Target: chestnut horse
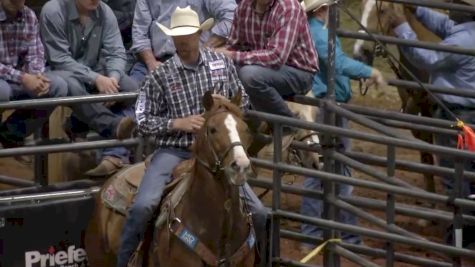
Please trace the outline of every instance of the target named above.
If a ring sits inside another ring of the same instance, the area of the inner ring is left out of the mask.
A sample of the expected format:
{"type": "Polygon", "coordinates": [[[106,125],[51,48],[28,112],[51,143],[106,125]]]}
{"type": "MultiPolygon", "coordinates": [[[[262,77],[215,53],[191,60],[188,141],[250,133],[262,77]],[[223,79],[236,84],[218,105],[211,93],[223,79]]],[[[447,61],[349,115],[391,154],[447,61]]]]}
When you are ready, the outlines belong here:
{"type": "MultiPolygon", "coordinates": [[[[193,160],[184,162],[192,165],[186,170],[190,173],[188,189],[174,208],[169,208],[167,214],[167,222],[153,231],[152,241],[145,262],[150,266],[173,267],[218,266],[222,259],[231,266],[254,266],[255,250],[255,236],[246,205],[239,197],[239,187],[246,182],[250,168],[250,161],[245,152],[252,139],[239,107],[241,100],[240,93],[230,101],[215,99],[209,91],[203,97],[205,124],[197,134],[192,148],[193,160]]],[[[100,198],[96,202],[96,211],[86,235],[86,249],[91,267],[115,266],[115,259],[120,243],[120,235],[126,217],[105,206],[100,198]]],[[[132,165],[137,171],[132,176],[143,173],[143,166],[132,165]]],[[[101,190],[105,190],[115,176],[107,181],[101,190]]],[[[162,201],[162,207],[168,201],[162,201]]],[[[118,175],[127,171],[123,169],[118,175]]]]}
{"type": "MultiPolygon", "coordinates": [[[[397,12],[405,15],[411,27],[416,33],[420,41],[435,42],[439,42],[440,38],[423,26],[416,18],[414,14],[407,9],[401,4],[397,4],[375,0],[362,0],[363,9],[362,16],[360,23],[373,33],[381,33],[387,35],[393,34],[388,22],[388,15],[392,12],[397,12]]],[[[401,100],[401,112],[423,116],[432,117],[434,110],[434,104],[429,98],[426,92],[422,90],[409,90],[402,88],[398,88],[398,93],[401,100]]],[[[405,66],[423,83],[428,83],[429,79],[429,74],[411,63],[399,48],[399,66],[396,74],[402,79],[407,80],[412,80],[411,76],[401,67],[401,63],[405,66]]],[[[354,46],[354,57],[359,60],[367,64],[372,65],[374,57],[374,43],[358,40],[354,46]]],[[[428,143],[433,143],[433,137],[431,133],[422,131],[412,130],[412,133],[415,137],[428,143]]],[[[430,192],[435,192],[435,185],[433,175],[424,173],[425,189],[430,192]]],[[[421,152],[421,162],[431,165],[434,165],[434,159],[432,154],[427,152],[421,152]]]]}

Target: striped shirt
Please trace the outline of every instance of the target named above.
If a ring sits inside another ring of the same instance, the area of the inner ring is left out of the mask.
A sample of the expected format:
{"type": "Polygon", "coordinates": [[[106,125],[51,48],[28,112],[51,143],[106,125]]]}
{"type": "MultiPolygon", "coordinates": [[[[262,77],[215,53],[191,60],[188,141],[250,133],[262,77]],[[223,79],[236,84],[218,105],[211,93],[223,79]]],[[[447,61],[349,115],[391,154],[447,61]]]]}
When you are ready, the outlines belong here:
{"type": "Polygon", "coordinates": [[[26,73],[35,74],[44,72],[45,67],[44,48],[41,42],[39,32],[38,21],[34,12],[26,6],[15,19],[8,18],[0,3],[0,79],[5,80],[10,82],[21,83],[21,77],[22,73],[26,73]]]}
{"type": "Polygon", "coordinates": [[[172,130],[171,126],[174,119],[202,114],[204,110],[202,103],[202,96],[208,91],[218,87],[217,93],[229,98],[235,95],[240,88],[242,92],[242,108],[248,108],[248,97],[238,77],[236,69],[231,60],[219,53],[204,49],[200,53],[200,58],[196,67],[184,66],[177,54],[153,71],[140,89],[136,105],[136,113],[139,132],[143,135],[155,136],[158,147],[189,148],[194,139],[194,134],[172,130]]]}
{"type": "Polygon", "coordinates": [[[291,66],[306,71],[314,73],[318,71],[318,57],[314,47],[308,27],[306,14],[297,0],[274,0],[269,4],[269,8],[261,15],[256,12],[254,5],[255,0],[243,0],[236,10],[233,25],[228,43],[231,49],[236,51],[233,57],[236,63],[240,65],[259,65],[272,68],[277,69],[284,65],[291,66]]]}

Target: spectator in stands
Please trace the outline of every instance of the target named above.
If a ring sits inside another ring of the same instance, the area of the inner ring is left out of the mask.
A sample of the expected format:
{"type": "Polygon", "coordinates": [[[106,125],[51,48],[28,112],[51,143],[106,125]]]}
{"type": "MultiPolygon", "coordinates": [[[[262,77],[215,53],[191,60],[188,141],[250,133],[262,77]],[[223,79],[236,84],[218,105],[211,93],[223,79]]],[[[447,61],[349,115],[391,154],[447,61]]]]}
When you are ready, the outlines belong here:
{"type": "MultiPolygon", "coordinates": [[[[45,72],[44,48],[40,39],[38,20],[34,12],[25,5],[25,0],[0,0],[0,102],[32,98],[57,97],[63,97],[67,95],[67,83],[59,77],[45,72]]],[[[45,123],[54,107],[39,108],[16,110],[0,127],[0,143],[7,148],[22,146],[24,139],[45,123]]]]}
{"type": "Polygon", "coordinates": [[[101,0],[107,3],[114,13],[117,19],[122,38],[125,46],[129,48],[132,41],[132,27],[136,2],[136,0],[101,0]]]}
{"type": "MultiPolygon", "coordinates": [[[[134,202],[131,208],[123,231],[121,247],[118,256],[118,267],[125,267],[133,252],[143,237],[147,224],[159,204],[166,183],[170,181],[172,170],[182,161],[191,157],[190,147],[194,139],[194,135],[203,125],[204,119],[201,115],[204,111],[202,103],[202,96],[209,90],[219,85],[220,94],[214,97],[232,97],[239,90],[243,91],[242,108],[248,108],[248,98],[238,77],[235,67],[231,61],[222,55],[207,49],[200,49],[200,39],[201,31],[209,30],[213,24],[213,20],[207,20],[200,25],[198,14],[189,7],[183,8],[177,7],[175,12],[171,16],[171,30],[162,24],[158,24],[162,31],[173,38],[174,46],[178,51],[171,59],[161,64],[148,76],[140,90],[136,106],[136,110],[139,133],[156,136],[156,140],[158,147],[146,171],[134,202]]],[[[257,240],[261,244],[265,243],[265,236],[266,211],[250,187],[246,184],[243,188],[242,192],[244,200],[249,204],[253,217],[257,240]]]]}
{"type": "MultiPolygon", "coordinates": [[[[313,82],[312,89],[315,96],[319,98],[325,97],[327,92],[328,46],[328,30],[325,24],[328,18],[328,11],[331,0],[304,0],[302,5],[307,15],[311,33],[319,58],[319,62],[320,72],[313,77],[313,82]]],[[[336,68],[335,87],[336,102],[347,103],[351,98],[352,94],[350,78],[358,79],[363,78],[369,79],[370,84],[375,83],[379,85],[383,84],[384,80],[380,71],[348,57],[342,50],[339,38],[336,43],[335,70],[336,68]]],[[[321,217],[323,208],[322,201],[308,197],[303,197],[301,211],[302,215],[321,217]]],[[[323,229],[313,225],[302,224],[301,229],[304,234],[320,238],[323,236],[323,229]]],[[[304,181],[304,188],[319,191],[323,190],[323,184],[320,180],[313,177],[307,177],[304,181]]],[[[357,220],[355,215],[345,211],[340,211],[339,220],[344,223],[356,225],[357,220]]],[[[353,186],[343,184],[339,184],[339,196],[350,196],[353,190],[353,186]]],[[[343,233],[342,237],[345,242],[357,244],[361,242],[360,237],[351,234],[343,233]]],[[[351,145],[349,138],[340,138],[339,143],[340,150],[349,150],[351,145]]],[[[341,165],[337,173],[338,174],[351,177],[351,169],[346,165],[341,165]]],[[[341,127],[348,128],[348,120],[345,118],[341,118],[341,127]]],[[[318,121],[322,123],[324,115],[322,111],[318,115],[318,121]]],[[[306,244],[303,248],[310,248],[306,244]]]]}
{"type": "Polygon", "coordinates": [[[143,81],[145,76],[152,71],[161,63],[172,57],[175,53],[175,48],[171,38],[164,33],[161,29],[155,26],[155,22],[170,26],[170,16],[177,7],[184,7],[191,4],[198,13],[200,20],[211,16],[218,21],[210,32],[205,32],[201,37],[201,43],[208,47],[216,47],[224,45],[230,30],[236,5],[234,0],[184,0],[166,1],[144,0],[137,0],[135,14],[132,31],[133,44],[131,49],[139,60],[133,67],[130,73],[131,77],[140,84],[143,81]]]}
{"type": "MultiPolygon", "coordinates": [[[[41,32],[45,47],[48,62],[56,74],[64,78],[68,84],[70,96],[88,95],[92,93],[113,94],[120,92],[136,92],[138,88],[137,83],[125,74],[126,56],[117,21],[111,9],[104,3],[98,0],[52,0],[44,5],[41,14],[41,32]]],[[[134,117],[133,102],[107,103],[111,110],[101,103],[74,105],[70,129],[66,129],[72,139],[88,131],[88,125],[102,136],[107,138],[116,137],[116,131],[120,122],[130,123],[130,118],[134,117]]],[[[98,166],[85,174],[92,176],[105,176],[116,172],[121,166],[129,161],[129,150],[123,147],[105,149],[102,155],[102,159],[98,166]]]]}
{"type": "Polygon", "coordinates": [[[136,0],[101,0],[107,3],[114,13],[117,19],[123,42],[126,49],[127,57],[127,62],[125,70],[128,74],[132,66],[135,62],[134,56],[130,48],[132,45],[132,27],[136,2],[136,0]]]}
{"type": "MultiPolygon", "coordinates": [[[[419,66],[430,72],[432,84],[436,86],[475,90],[475,57],[467,55],[428,50],[414,47],[403,46],[402,51],[414,62],[414,66],[419,66]]],[[[412,8],[418,20],[430,30],[443,39],[440,44],[469,49],[473,49],[475,37],[475,17],[473,13],[458,11],[450,11],[448,15],[423,7],[412,8]]],[[[437,94],[444,104],[460,119],[466,123],[475,123],[475,99],[465,97],[442,94],[437,94]]],[[[398,12],[392,12],[389,21],[397,37],[408,40],[417,40],[417,36],[407,22],[406,17],[398,12]]],[[[435,140],[436,144],[453,148],[457,148],[457,137],[453,135],[435,134],[435,140]]],[[[464,235],[464,246],[475,243],[475,226],[465,226],[464,235]]],[[[454,158],[438,155],[439,165],[450,168],[454,168],[454,158]]],[[[475,193],[475,184],[466,180],[463,189],[463,195],[467,196],[475,193]]],[[[451,121],[455,119],[439,106],[436,111],[435,117],[451,121]]],[[[454,183],[452,175],[443,178],[443,184],[450,195],[454,183]]],[[[454,3],[475,6],[475,0],[455,0],[454,3]]],[[[466,162],[465,169],[474,172],[473,162],[466,162]]],[[[452,242],[449,237],[447,242],[452,242]]]]}
{"type": "MultiPolygon", "coordinates": [[[[239,67],[239,76],[250,98],[252,106],[257,110],[289,117],[295,116],[288,107],[283,98],[299,94],[304,95],[310,90],[313,77],[318,70],[318,57],[312,42],[305,14],[297,0],[242,0],[236,10],[232,28],[227,48],[216,49],[231,58],[239,67]]],[[[292,141],[295,133],[290,127],[284,127],[283,152],[287,149],[292,141]]],[[[271,143],[265,150],[273,154],[273,147],[271,143]]]]}

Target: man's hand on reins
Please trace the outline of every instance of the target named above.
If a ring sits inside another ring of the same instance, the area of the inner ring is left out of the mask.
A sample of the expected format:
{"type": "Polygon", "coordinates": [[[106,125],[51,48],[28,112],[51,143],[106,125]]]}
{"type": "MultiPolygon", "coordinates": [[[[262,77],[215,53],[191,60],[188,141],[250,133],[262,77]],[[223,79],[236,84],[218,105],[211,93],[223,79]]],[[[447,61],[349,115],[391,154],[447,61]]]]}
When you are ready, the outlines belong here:
{"type": "Polygon", "coordinates": [[[174,119],[172,122],[172,128],[175,130],[182,131],[190,133],[195,133],[199,130],[200,130],[203,125],[205,121],[205,119],[200,115],[192,115],[187,117],[174,119]]]}
{"type": "Polygon", "coordinates": [[[368,87],[375,85],[376,88],[382,87],[382,86],[386,85],[386,82],[383,75],[382,74],[378,69],[374,68],[372,68],[371,76],[365,81],[365,85],[368,87]]]}

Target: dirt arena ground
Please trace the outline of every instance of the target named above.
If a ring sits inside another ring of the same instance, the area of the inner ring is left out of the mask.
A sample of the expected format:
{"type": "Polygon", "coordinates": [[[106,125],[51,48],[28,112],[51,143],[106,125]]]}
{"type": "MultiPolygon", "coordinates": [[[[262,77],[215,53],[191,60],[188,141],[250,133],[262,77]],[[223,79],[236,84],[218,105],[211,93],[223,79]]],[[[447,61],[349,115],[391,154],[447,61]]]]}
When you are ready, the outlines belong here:
{"type": "MultiPolygon", "coordinates": [[[[399,99],[396,90],[390,87],[376,89],[372,88],[366,96],[360,96],[355,83],[352,103],[364,106],[373,107],[394,111],[399,110],[399,99]]],[[[437,242],[442,242],[442,238],[445,230],[445,226],[435,222],[423,227],[417,223],[417,219],[403,216],[397,216],[396,220],[396,224],[401,227],[423,236],[430,240],[437,242]]],[[[26,166],[10,158],[0,159],[0,175],[6,175],[28,179],[32,179],[33,175],[31,166],[26,166]]],[[[295,260],[299,260],[305,256],[299,248],[299,243],[288,240],[281,240],[282,255],[295,260]]],[[[382,146],[353,140],[352,145],[354,151],[364,152],[376,155],[386,156],[386,148],[382,146]]],[[[423,179],[422,175],[401,171],[397,171],[396,176],[413,185],[423,187],[423,179]]],[[[282,198],[282,206],[287,210],[298,212],[300,205],[300,197],[285,194],[282,198]]],[[[385,200],[386,196],[385,193],[359,188],[355,188],[354,195],[377,199],[385,200]]],[[[433,254],[418,248],[413,248],[402,246],[396,246],[398,252],[427,257],[438,258],[433,254]]],[[[419,155],[413,151],[400,149],[397,152],[397,159],[419,162],[419,155]]],[[[365,245],[376,248],[384,248],[384,242],[368,238],[364,238],[365,245]]],[[[342,23],[346,29],[356,30],[356,25],[349,20],[346,16],[342,16],[342,23]]],[[[290,222],[283,222],[283,228],[291,229],[295,231],[299,231],[299,224],[290,222]]],[[[388,77],[392,77],[393,75],[384,63],[377,61],[376,66],[384,71],[388,77]]],[[[398,203],[412,204],[416,204],[417,200],[410,198],[397,197],[398,203]]],[[[357,13],[359,0],[345,1],[349,7],[357,13]]],[[[341,40],[346,52],[351,53],[352,40],[341,40]]],[[[359,220],[358,224],[364,226],[378,230],[382,230],[363,220],[359,220]]],[[[354,177],[372,180],[368,176],[358,172],[354,172],[354,177]]],[[[323,259],[319,256],[311,261],[311,264],[320,265],[323,259]]],[[[384,219],[384,212],[370,211],[370,213],[380,218],[384,219]]],[[[369,259],[381,266],[386,262],[382,259],[369,259]]],[[[343,259],[342,266],[358,266],[343,259]]],[[[302,183],[302,178],[298,177],[293,181],[296,186],[302,183]]],[[[267,205],[270,205],[270,193],[263,199],[267,205]]],[[[363,128],[352,123],[350,128],[363,130],[363,128]]],[[[440,185],[437,179],[438,192],[442,192],[440,185]]],[[[468,262],[465,266],[475,266],[475,263],[468,262]]],[[[405,264],[397,264],[394,266],[413,266],[405,264]]],[[[438,210],[446,208],[441,206],[437,206],[438,210]]],[[[400,131],[408,135],[409,131],[400,131]]],[[[288,177],[287,182],[293,179],[288,177]]]]}

